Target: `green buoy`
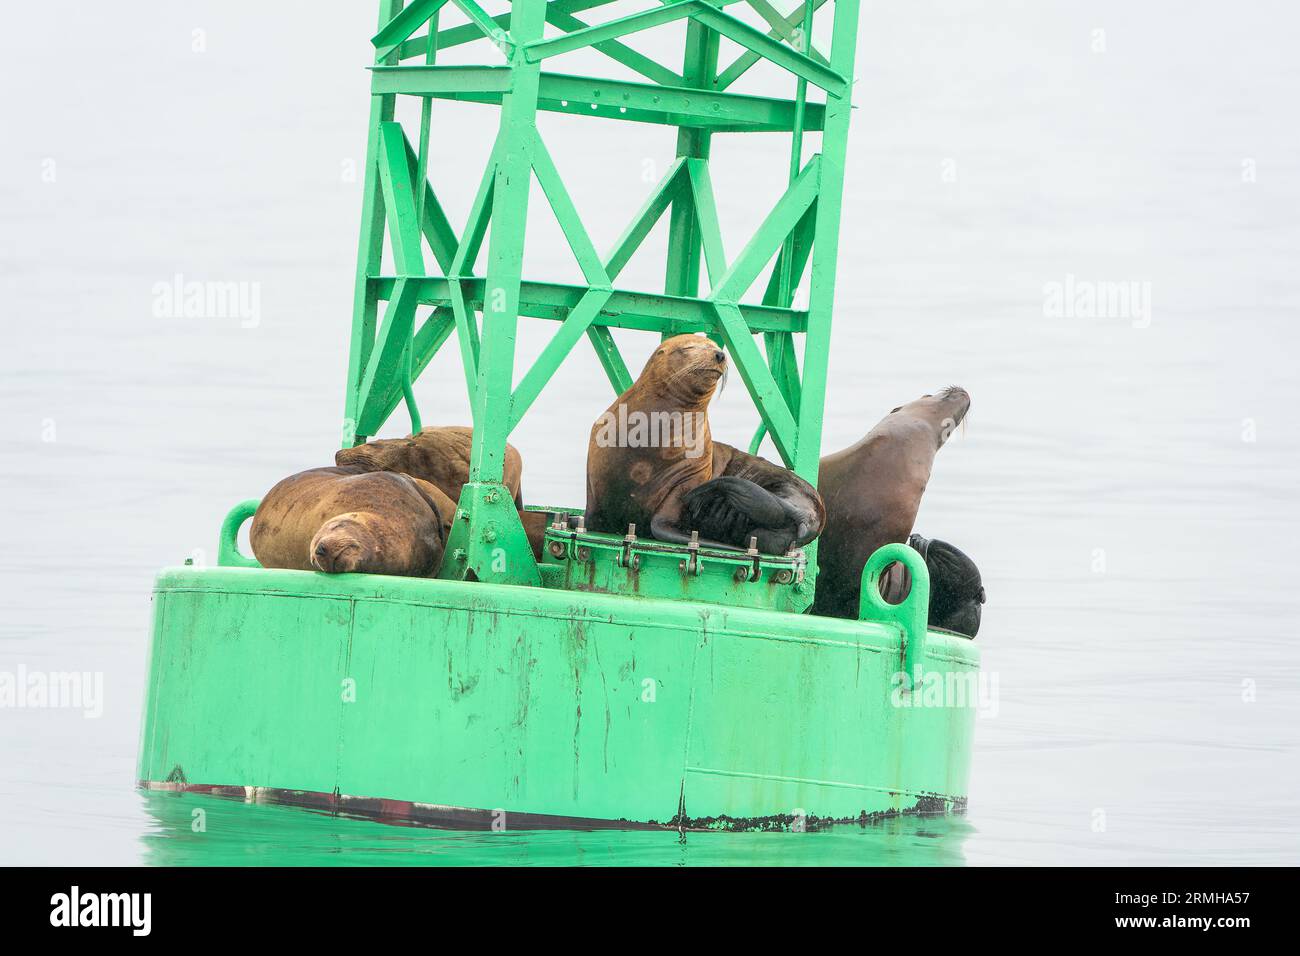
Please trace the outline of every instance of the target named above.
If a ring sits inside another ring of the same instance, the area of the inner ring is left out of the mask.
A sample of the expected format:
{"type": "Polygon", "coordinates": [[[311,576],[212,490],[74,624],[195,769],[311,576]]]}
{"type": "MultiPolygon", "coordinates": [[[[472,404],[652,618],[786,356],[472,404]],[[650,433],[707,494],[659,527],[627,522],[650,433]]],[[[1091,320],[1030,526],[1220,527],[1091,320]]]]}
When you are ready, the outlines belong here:
{"type": "Polygon", "coordinates": [[[610,329],[707,333],[725,346],[751,397],[784,464],[815,485],[817,477],[858,10],[858,0],[809,0],[785,16],[764,0],[746,0],[770,29],[759,30],[726,11],[737,0],[677,0],[591,26],[578,15],[612,0],[519,0],[494,17],[472,0],[449,0],[469,22],[440,29],[441,0],[380,2],[346,404],[345,445],[373,437],[403,403],[416,430],[421,422],[411,384],[455,335],[470,392],[474,431],[471,471],[438,580],[266,570],[238,550],[237,533],[258,502],[240,503],[223,522],[218,567],[165,569],[157,579],[148,687],[138,772],[142,788],[212,792],[447,826],[511,828],[560,827],[789,828],[913,811],[947,811],[964,806],[975,716],[971,702],[924,701],[920,674],[950,687],[977,677],[979,653],[970,639],[926,628],[928,572],[917,554],[901,544],[884,547],[867,563],[861,621],[805,615],[816,583],[816,545],[782,557],[587,532],[578,509],[553,511],[542,562],[535,560],[503,476],[505,442],[574,347],[587,338],[617,394],[632,381],[610,329]],[[538,110],[678,128],[677,158],[606,256],[596,252],[535,122],[538,110]],[[708,167],[711,137],[752,132],[790,134],[789,184],[734,256],[725,256],[708,167]],[[464,228],[453,228],[427,178],[434,99],[475,102],[500,111],[497,136],[464,228]],[[535,176],[583,271],[585,286],[521,276],[531,179],[535,176]],[[660,218],[670,218],[664,291],[620,289],[618,274],[660,218]],[[546,71],[549,58],[589,46],[645,77],[640,83],[546,71]],[[682,65],[668,68],[618,38],[685,20],[682,65]],[[791,99],[731,93],[731,84],[761,60],[789,73],[791,99]],[[555,336],[515,382],[515,336],[520,317],[555,323],[555,336]],[[907,563],[915,586],[900,606],[879,601],[874,580],[891,560],[907,563]],[[469,43],[504,53],[506,65],[439,65],[439,51],[469,43]],[[398,95],[421,100],[419,127],[408,129],[394,119],[398,95]],[[834,19],[826,55],[809,42],[816,11],[834,19]],[[720,37],[744,49],[729,65],[719,60],[720,37]],[[803,161],[804,133],[820,132],[821,150],[803,161]],[[392,248],[393,274],[382,272],[384,238],[392,248]],[[792,305],[807,272],[807,309],[792,305]],[[804,335],[802,371],[796,362],[795,335],[804,335]]]}

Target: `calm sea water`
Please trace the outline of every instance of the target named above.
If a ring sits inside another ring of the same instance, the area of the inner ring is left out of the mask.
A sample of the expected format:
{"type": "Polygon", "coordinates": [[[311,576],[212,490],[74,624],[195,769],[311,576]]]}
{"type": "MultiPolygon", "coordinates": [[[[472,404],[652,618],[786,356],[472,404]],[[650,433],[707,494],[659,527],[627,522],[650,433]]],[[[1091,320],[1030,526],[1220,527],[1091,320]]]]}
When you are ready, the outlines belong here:
{"type": "MultiPolygon", "coordinates": [[[[997,712],[979,719],[968,815],[800,835],[446,833],[133,789],[153,572],[190,556],[212,560],[221,515],[291,471],[328,461],[338,441],[363,157],[370,6],[188,2],[114,7],[88,2],[7,10],[0,66],[9,93],[0,104],[0,307],[7,346],[0,350],[0,484],[6,546],[0,554],[0,668],[103,673],[102,716],[63,710],[0,709],[0,863],[722,864],[1297,863],[1298,727],[1296,430],[1300,228],[1300,67],[1290,42],[1300,21],[1292,3],[866,3],[863,12],[825,448],[850,444],[895,404],[954,381],[974,395],[968,431],[941,452],[917,530],[959,543],[983,566],[989,597],[980,644],[999,691],[997,712]],[[224,318],[159,317],[155,285],[183,280],[247,282],[257,308],[224,318]],[[1052,288],[1130,281],[1150,305],[1109,319],[1052,313],[1052,288]],[[190,808],[208,808],[208,833],[190,832],[190,808]],[[59,35],[58,51],[30,40],[59,35]]],[[[550,116],[542,128],[599,248],[608,247],[673,154],[667,131],[550,116]]],[[[608,393],[596,363],[580,345],[568,376],[545,393],[515,439],[525,456],[525,494],[534,501],[582,501],[581,447],[608,393]]],[[[785,141],[776,136],[715,143],[715,184],[733,255],[783,186],[785,141]]],[[[463,220],[491,131],[489,109],[441,107],[431,174],[455,221],[463,220]]],[[[427,423],[468,421],[457,356],[448,348],[417,386],[427,423]]],[[[577,273],[553,225],[540,221],[525,271],[562,279],[577,273]]],[[[715,435],[743,444],[756,418],[735,382],[712,411],[715,435]]],[[[656,288],[658,239],[624,276],[629,285],[656,288]]],[[[524,323],[521,350],[535,355],[554,326],[524,323]]],[[[632,365],[649,351],[647,339],[620,339],[632,365]]]]}

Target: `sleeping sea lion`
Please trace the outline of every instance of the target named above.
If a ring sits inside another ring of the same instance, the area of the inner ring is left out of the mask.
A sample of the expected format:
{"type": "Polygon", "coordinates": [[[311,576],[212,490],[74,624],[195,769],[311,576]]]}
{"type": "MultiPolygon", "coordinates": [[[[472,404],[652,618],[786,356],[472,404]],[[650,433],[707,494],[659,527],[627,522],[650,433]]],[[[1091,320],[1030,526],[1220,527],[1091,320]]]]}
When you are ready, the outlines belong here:
{"type": "Polygon", "coordinates": [[[812,613],[845,618],[858,617],[862,570],[869,555],[888,542],[907,542],[929,479],[935,455],[968,412],[971,398],[963,388],[952,386],[891,410],[858,444],[820,459],[818,487],[826,509],[826,526],[818,546],[818,576],[812,613]]]}
{"type": "MultiPolygon", "coordinates": [[[[335,463],[339,466],[358,466],[370,471],[391,471],[409,475],[436,485],[454,504],[459,502],[464,484],[469,481],[473,429],[465,426],[430,426],[422,429],[420,433],[406,438],[376,440],[336,452],[335,463]]],[[[541,561],[547,517],[545,512],[528,512],[523,510],[521,490],[522,458],[516,447],[506,443],[503,464],[503,483],[513,498],[536,560],[541,561]]]]}
{"type": "MultiPolygon", "coordinates": [[[[339,466],[359,466],[369,471],[391,471],[409,475],[435,485],[454,502],[459,502],[463,485],[469,481],[473,429],[465,426],[428,426],[417,434],[405,438],[376,440],[335,452],[335,464],[339,466]]],[[[517,506],[521,506],[521,483],[522,459],[517,449],[507,443],[503,463],[503,483],[515,500],[517,506]]]]}
{"type": "Polygon", "coordinates": [[[351,466],[317,468],[297,473],[277,483],[262,500],[253,518],[249,536],[253,552],[263,567],[344,573],[353,572],[422,577],[435,575],[441,563],[455,504],[433,484],[406,475],[351,466]]]}

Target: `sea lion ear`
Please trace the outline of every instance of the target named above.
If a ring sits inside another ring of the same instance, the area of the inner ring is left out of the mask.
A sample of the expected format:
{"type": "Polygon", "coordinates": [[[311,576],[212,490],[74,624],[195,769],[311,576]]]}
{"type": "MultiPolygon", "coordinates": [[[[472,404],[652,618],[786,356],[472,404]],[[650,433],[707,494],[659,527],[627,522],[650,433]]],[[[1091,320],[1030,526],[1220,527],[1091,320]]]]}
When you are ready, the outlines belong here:
{"type": "Polygon", "coordinates": [[[929,556],[930,540],[917,533],[912,533],[908,539],[907,544],[921,555],[923,559],[928,559],[929,556]]]}
{"type": "Polygon", "coordinates": [[[891,410],[889,414],[893,414],[898,412],[899,411],[900,411],[903,406],[900,405],[895,407],[891,410]]]}
{"type": "Polygon", "coordinates": [[[984,605],[986,602],[986,594],[985,590],[982,585],[979,589],[977,597],[980,605],[984,605]]]}

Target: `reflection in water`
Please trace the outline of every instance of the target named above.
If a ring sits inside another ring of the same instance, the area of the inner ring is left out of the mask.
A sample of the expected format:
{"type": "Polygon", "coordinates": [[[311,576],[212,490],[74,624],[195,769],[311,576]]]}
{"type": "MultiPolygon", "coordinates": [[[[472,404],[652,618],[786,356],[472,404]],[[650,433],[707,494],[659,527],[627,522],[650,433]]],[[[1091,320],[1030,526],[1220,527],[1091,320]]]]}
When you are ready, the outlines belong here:
{"type": "Polygon", "coordinates": [[[961,844],[974,829],[964,816],[898,817],[863,826],[848,824],[813,833],[687,833],[683,839],[674,831],[457,831],[401,826],[277,805],[247,803],[208,795],[141,791],[139,795],[152,825],[141,837],[145,863],[153,865],[199,866],[246,865],[523,866],[614,865],[659,866],[721,865],[788,866],[963,865],[961,844]]]}

